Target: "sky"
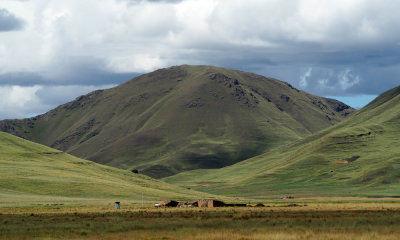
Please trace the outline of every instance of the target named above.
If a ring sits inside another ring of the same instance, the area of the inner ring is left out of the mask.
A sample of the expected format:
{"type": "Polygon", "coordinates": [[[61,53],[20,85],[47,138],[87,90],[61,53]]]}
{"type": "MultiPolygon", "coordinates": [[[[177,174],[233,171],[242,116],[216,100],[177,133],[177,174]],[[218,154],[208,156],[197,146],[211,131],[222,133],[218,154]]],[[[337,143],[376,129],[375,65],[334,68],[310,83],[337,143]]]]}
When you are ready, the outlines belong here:
{"type": "Polygon", "coordinates": [[[289,1],[275,0],[63,0],[0,0],[0,119],[11,118],[22,118],[40,114],[93,90],[110,88],[141,74],[165,67],[184,64],[203,65],[212,65],[252,72],[288,82],[297,88],[317,95],[335,98],[359,109],[381,93],[400,84],[400,0],[293,0],[289,1]]]}

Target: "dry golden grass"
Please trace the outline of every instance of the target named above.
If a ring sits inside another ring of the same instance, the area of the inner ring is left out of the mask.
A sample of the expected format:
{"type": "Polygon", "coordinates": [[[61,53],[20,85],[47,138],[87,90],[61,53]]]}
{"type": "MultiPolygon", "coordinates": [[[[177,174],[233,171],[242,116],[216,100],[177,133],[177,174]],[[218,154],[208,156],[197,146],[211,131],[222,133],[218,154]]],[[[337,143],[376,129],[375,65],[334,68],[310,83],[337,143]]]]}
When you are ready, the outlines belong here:
{"type": "MultiPolygon", "coordinates": [[[[258,210],[297,211],[320,211],[325,210],[329,211],[344,210],[380,210],[385,209],[396,210],[400,210],[400,198],[378,198],[342,197],[333,198],[319,197],[314,198],[277,199],[262,201],[266,208],[257,208],[258,210]],[[291,204],[295,204],[300,205],[297,207],[286,207],[291,204]]],[[[105,200],[88,200],[82,201],[76,200],[69,203],[58,203],[57,201],[31,204],[31,205],[24,204],[20,205],[5,205],[0,202],[0,214],[21,214],[34,213],[38,214],[55,213],[93,213],[114,212],[114,202],[105,200]]],[[[126,200],[121,202],[121,210],[118,212],[139,212],[144,210],[148,212],[156,212],[160,210],[159,208],[154,208],[155,201],[126,200]]],[[[164,211],[176,212],[187,211],[185,208],[165,208],[164,211]]],[[[232,208],[239,211],[257,209],[256,208],[232,208]]],[[[213,208],[212,211],[223,211],[228,208],[213,208]]],[[[250,200],[249,206],[255,206],[255,200],[250,200]]],[[[244,200],[238,199],[239,203],[244,203],[244,200]]],[[[193,210],[200,208],[189,208],[193,210]]],[[[206,211],[211,209],[202,209],[206,211]]]]}
{"type": "Polygon", "coordinates": [[[261,207],[193,208],[170,208],[138,207],[138,203],[122,204],[122,210],[115,210],[113,204],[80,206],[48,205],[25,207],[18,207],[0,208],[0,239],[102,239],[107,240],[130,239],[218,239],[222,240],[267,239],[383,239],[400,239],[400,202],[352,202],[348,203],[328,202],[317,202],[299,203],[294,207],[288,207],[290,201],[265,205],[269,207],[261,207]]]}
{"type": "Polygon", "coordinates": [[[301,240],[318,239],[341,240],[352,240],[356,239],[369,240],[374,240],[378,239],[383,240],[396,240],[400,238],[400,234],[396,233],[387,234],[365,233],[353,232],[355,233],[345,232],[347,233],[339,232],[315,232],[311,231],[297,232],[263,232],[251,234],[245,234],[235,231],[228,231],[224,232],[212,232],[193,234],[186,234],[182,235],[172,234],[168,232],[163,233],[159,232],[156,234],[164,236],[160,238],[155,237],[151,237],[147,234],[143,235],[136,232],[131,235],[117,235],[106,237],[82,238],[76,238],[76,240],[84,239],[113,240],[120,240],[133,239],[137,240],[154,239],[166,239],[170,240],[177,239],[210,240],[210,239],[221,240],[301,240]]]}

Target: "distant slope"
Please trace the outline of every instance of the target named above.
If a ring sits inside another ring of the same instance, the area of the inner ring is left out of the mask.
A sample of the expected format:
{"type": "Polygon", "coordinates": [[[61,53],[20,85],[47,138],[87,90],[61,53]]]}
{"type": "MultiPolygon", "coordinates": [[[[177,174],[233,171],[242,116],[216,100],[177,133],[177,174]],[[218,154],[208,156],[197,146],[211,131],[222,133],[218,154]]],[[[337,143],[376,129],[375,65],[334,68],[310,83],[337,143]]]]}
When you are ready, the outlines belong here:
{"type": "Polygon", "coordinates": [[[260,154],[272,148],[301,138],[339,122],[354,109],[338,101],[315,96],[296,89],[284,82],[250,73],[208,66],[177,66],[142,75],[114,88],[102,91],[96,91],[61,106],[45,114],[30,119],[1,121],[0,126],[2,130],[70,153],[74,155],[100,163],[125,169],[138,168],[142,173],[155,177],[164,177],[183,171],[201,168],[221,168],[260,154]]]}
{"type": "Polygon", "coordinates": [[[225,168],[216,170],[197,170],[179,174],[165,179],[165,181],[183,186],[188,185],[204,191],[238,196],[276,196],[288,194],[301,195],[310,195],[383,196],[400,196],[400,86],[384,93],[362,109],[346,120],[332,127],[281,148],[225,168]]]}
{"type": "Polygon", "coordinates": [[[40,201],[43,199],[110,199],[119,200],[123,199],[136,200],[140,200],[143,194],[145,200],[170,199],[194,199],[207,196],[202,194],[172,186],[143,175],[130,173],[131,172],[97,164],[90,161],[77,158],[63,152],[4,133],[0,132],[0,194],[1,204],[9,203],[14,204],[23,201],[40,201]]]}

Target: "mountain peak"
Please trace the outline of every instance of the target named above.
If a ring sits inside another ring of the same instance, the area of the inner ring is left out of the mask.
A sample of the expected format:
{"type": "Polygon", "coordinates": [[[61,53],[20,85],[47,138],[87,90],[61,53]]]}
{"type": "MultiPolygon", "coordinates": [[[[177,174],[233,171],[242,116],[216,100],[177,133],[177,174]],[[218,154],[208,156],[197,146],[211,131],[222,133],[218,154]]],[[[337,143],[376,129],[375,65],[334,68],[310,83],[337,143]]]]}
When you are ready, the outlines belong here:
{"type": "Polygon", "coordinates": [[[210,66],[181,65],[157,70],[137,77],[118,86],[104,91],[96,91],[78,98],[38,117],[20,120],[9,120],[0,122],[2,130],[70,153],[74,155],[101,163],[122,168],[137,168],[142,172],[154,177],[163,177],[187,170],[201,168],[221,168],[260,154],[274,147],[296,140],[339,122],[354,110],[341,102],[312,95],[294,88],[288,83],[251,73],[210,66]]]}

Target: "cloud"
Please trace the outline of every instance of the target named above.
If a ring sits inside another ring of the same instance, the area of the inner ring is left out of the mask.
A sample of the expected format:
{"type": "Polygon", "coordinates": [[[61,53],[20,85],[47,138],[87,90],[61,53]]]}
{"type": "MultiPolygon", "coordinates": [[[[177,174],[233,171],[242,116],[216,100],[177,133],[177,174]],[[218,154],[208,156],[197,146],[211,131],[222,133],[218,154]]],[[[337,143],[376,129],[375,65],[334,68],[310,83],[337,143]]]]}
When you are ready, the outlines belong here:
{"type": "Polygon", "coordinates": [[[26,24],[17,31],[1,32],[0,47],[0,85],[18,85],[22,87],[43,86],[71,86],[84,85],[97,86],[118,84],[131,78],[138,74],[173,65],[186,64],[214,65],[254,72],[286,81],[298,88],[319,95],[348,96],[354,94],[378,94],[399,84],[400,68],[400,16],[397,12],[400,7],[400,1],[388,0],[383,5],[381,0],[295,0],[291,1],[265,0],[231,1],[233,0],[103,0],[100,4],[97,0],[42,1],[7,1],[1,2],[4,9],[24,18],[26,24]]]}
{"type": "Polygon", "coordinates": [[[303,89],[307,89],[312,92],[317,92],[321,95],[333,95],[340,96],[349,95],[349,93],[353,93],[358,94],[363,93],[357,90],[360,86],[364,79],[358,74],[351,67],[335,66],[324,67],[318,66],[314,66],[309,68],[306,72],[301,75],[300,80],[297,84],[303,89]]]}
{"type": "Polygon", "coordinates": [[[35,111],[40,109],[40,100],[35,96],[36,92],[41,88],[38,86],[27,87],[13,86],[0,86],[0,95],[2,96],[2,100],[0,103],[0,116],[3,118],[22,118],[27,116],[30,111],[35,111]]]}
{"type": "Polygon", "coordinates": [[[38,73],[28,72],[12,72],[10,73],[6,73],[0,74],[0,86],[4,85],[27,86],[33,86],[42,83],[46,82],[45,81],[42,76],[38,73]]]}
{"type": "Polygon", "coordinates": [[[360,81],[360,77],[356,75],[355,76],[351,70],[347,68],[338,74],[338,80],[342,90],[345,90],[359,83],[360,81]]]}
{"type": "MultiPolygon", "coordinates": [[[[24,35],[36,48],[23,47],[20,51],[11,48],[6,54],[17,53],[14,59],[24,59],[21,68],[45,68],[61,56],[70,55],[89,56],[109,62],[109,67],[114,71],[144,72],[166,66],[182,63],[217,63],[228,66],[232,58],[236,66],[254,65],[254,60],[260,60],[257,65],[268,64],[272,62],[276,64],[295,65],[308,61],[309,64],[318,62],[328,64],[333,61],[344,63],[349,53],[357,51],[365,53],[380,46],[388,50],[396,46],[397,50],[400,33],[400,19],[395,10],[400,3],[389,0],[386,5],[374,0],[366,1],[328,1],[302,0],[286,2],[274,0],[265,1],[251,0],[245,2],[221,0],[151,1],[105,0],[100,4],[93,0],[83,2],[75,0],[59,3],[43,0],[44,4],[27,3],[32,10],[33,15],[30,20],[34,26],[24,35]],[[36,59],[25,55],[33,50],[36,59]],[[124,4],[128,2],[136,2],[132,5],[124,4]],[[334,55],[340,52],[345,55],[334,55]],[[270,62],[263,62],[264,58],[270,62]]],[[[6,45],[24,46],[19,39],[9,38],[6,45]]],[[[6,71],[13,67],[8,65],[6,71]]]]}
{"type": "Polygon", "coordinates": [[[103,60],[90,57],[75,57],[66,57],[55,62],[50,71],[43,72],[42,77],[46,84],[53,85],[95,85],[118,84],[125,82],[138,75],[138,73],[126,71],[118,72],[113,71],[108,67],[108,63],[103,60]]]}
{"type": "Polygon", "coordinates": [[[300,81],[299,84],[302,88],[306,88],[308,86],[307,77],[308,79],[311,75],[312,69],[312,67],[309,67],[307,71],[300,77],[300,81]]]}
{"type": "Polygon", "coordinates": [[[69,57],[58,61],[53,64],[50,69],[44,72],[13,72],[0,74],[0,85],[14,85],[25,86],[44,85],[55,86],[60,85],[64,86],[69,85],[103,85],[112,84],[110,85],[120,84],[139,75],[139,73],[129,72],[114,72],[109,70],[104,61],[87,57],[69,57]]]}
{"type": "Polygon", "coordinates": [[[57,86],[36,85],[34,86],[19,86],[16,85],[12,86],[0,86],[0,94],[2,97],[2,101],[0,101],[0,119],[15,118],[24,118],[30,116],[34,116],[45,112],[49,110],[74,99],[78,96],[86,94],[94,90],[113,87],[115,85],[95,85],[97,86],[83,85],[57,86]]]}
{"type": "Polygon", "coordinates": [[[20,30],[24,28],[25,22],[21,19],[17,18],[16,16],[5,9],[0,8],[0,32],[4,32],[11,31],[20,30]]]}

